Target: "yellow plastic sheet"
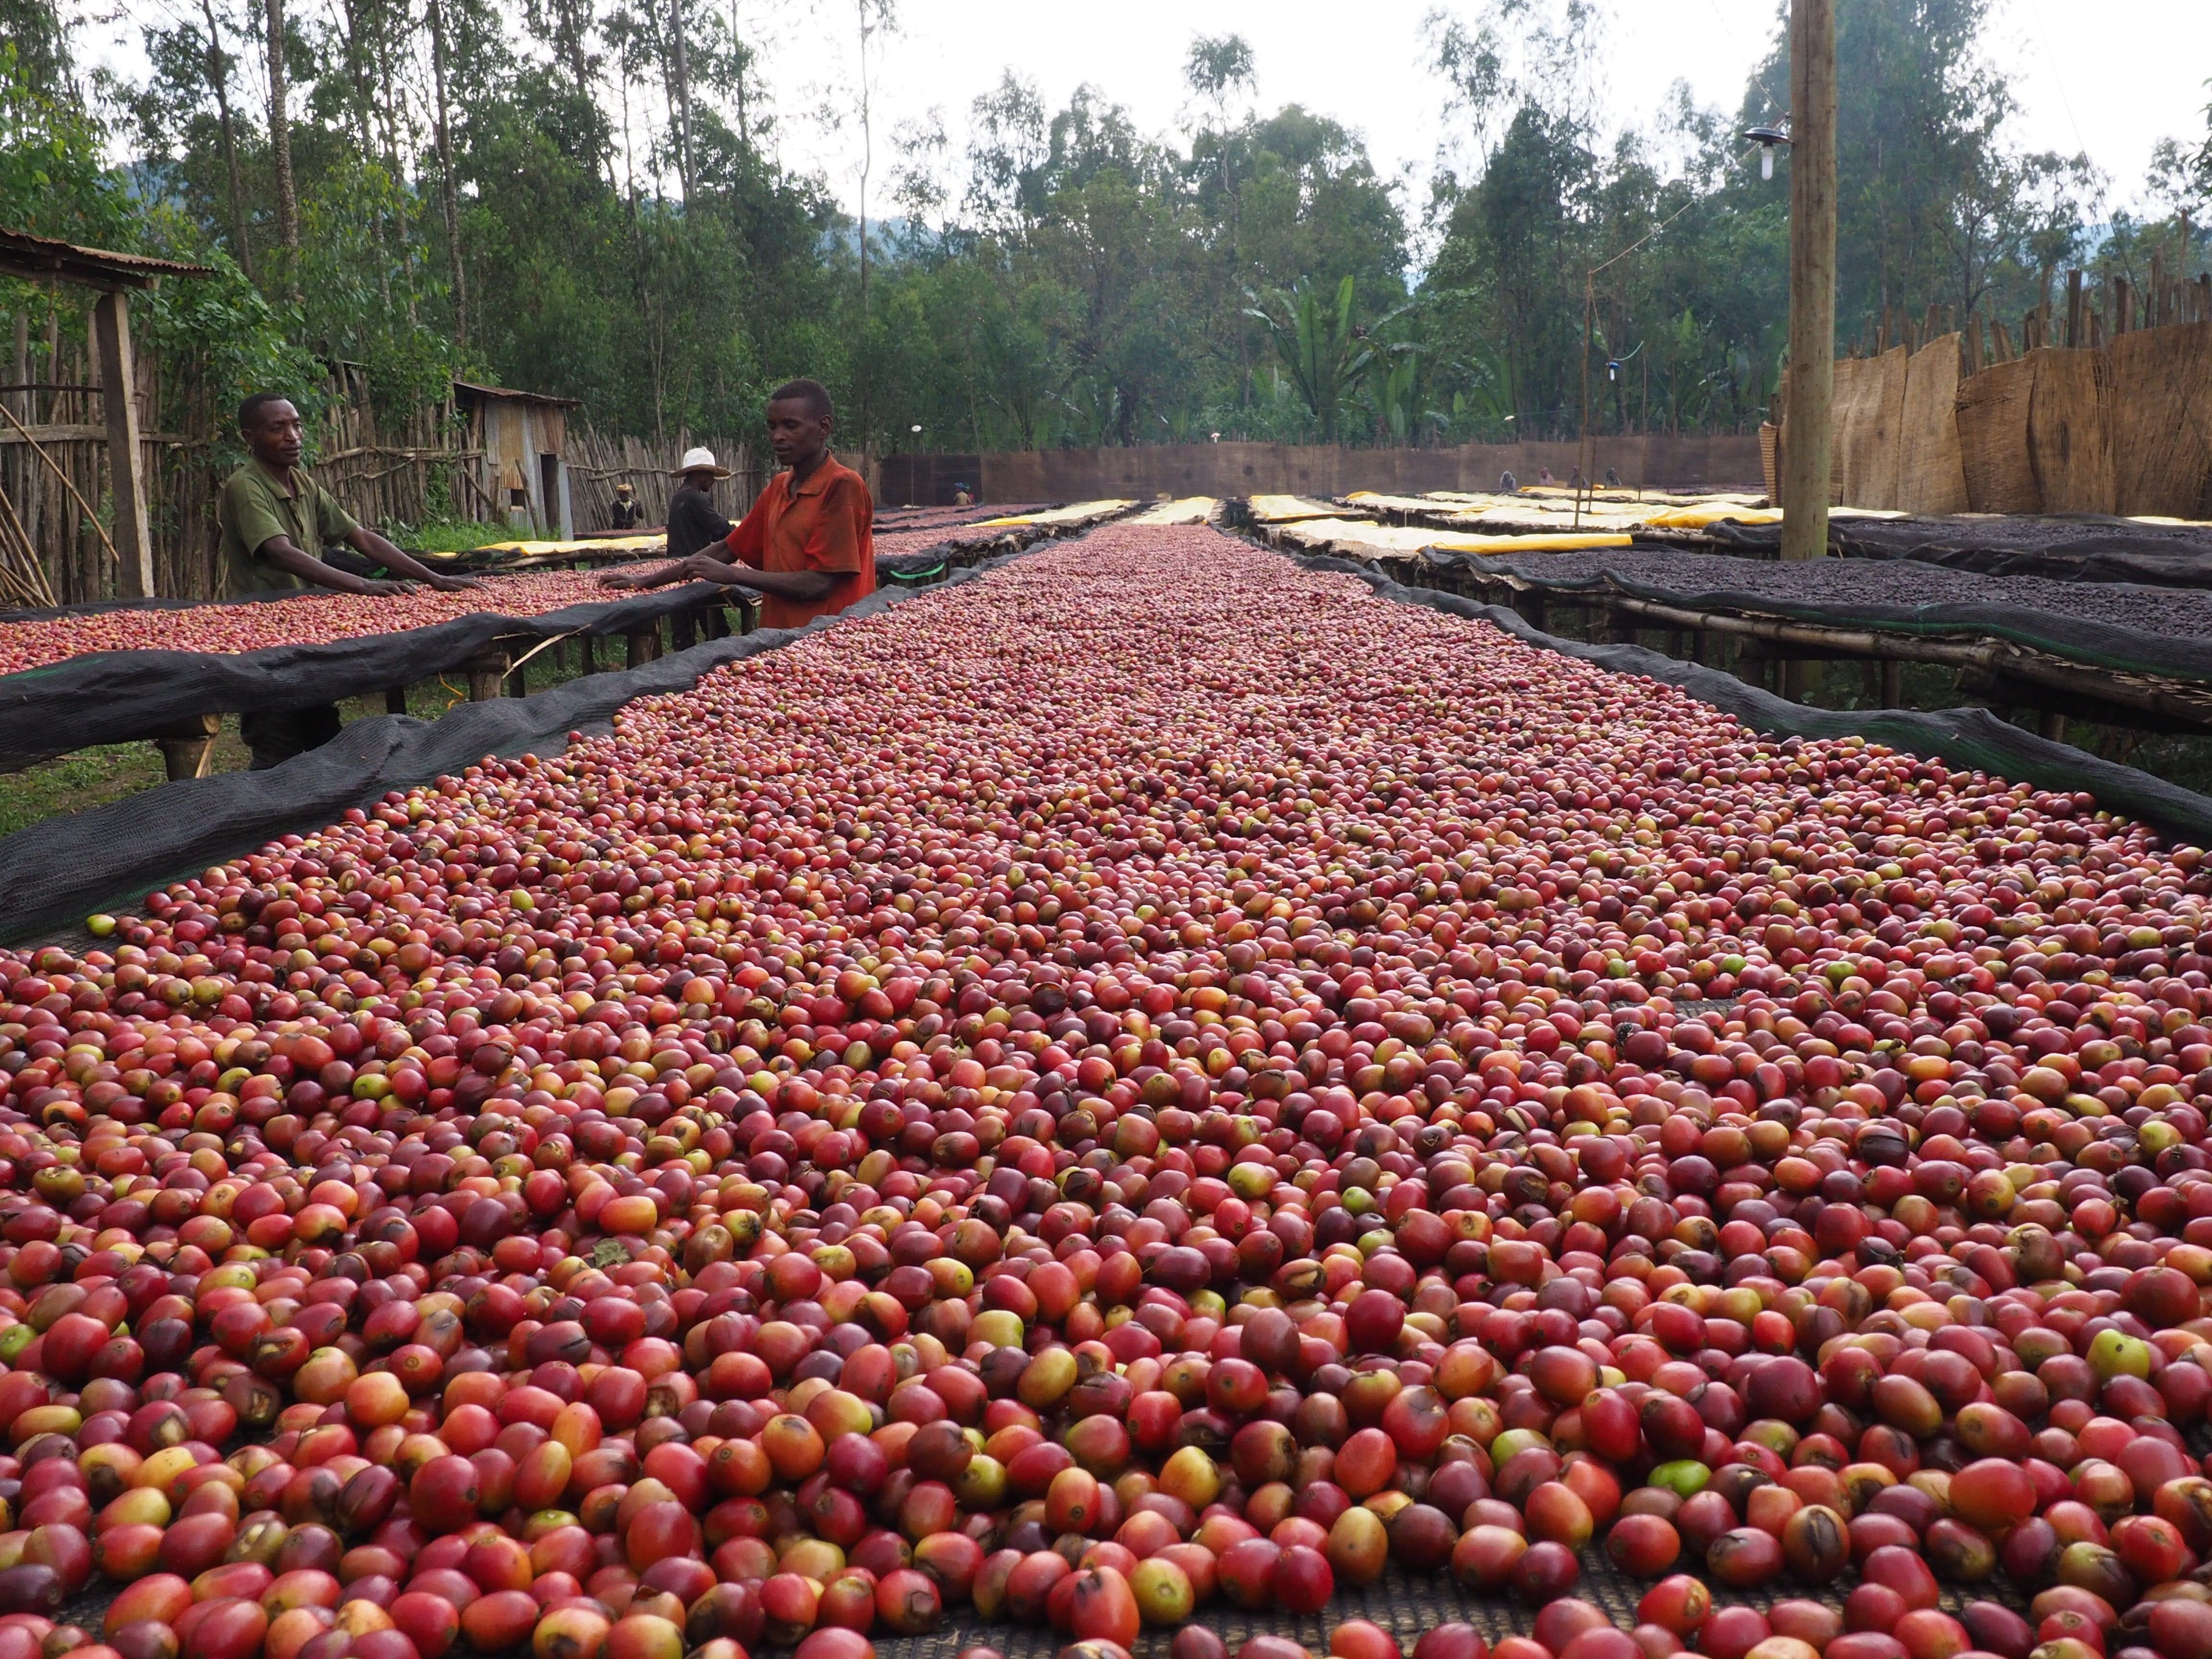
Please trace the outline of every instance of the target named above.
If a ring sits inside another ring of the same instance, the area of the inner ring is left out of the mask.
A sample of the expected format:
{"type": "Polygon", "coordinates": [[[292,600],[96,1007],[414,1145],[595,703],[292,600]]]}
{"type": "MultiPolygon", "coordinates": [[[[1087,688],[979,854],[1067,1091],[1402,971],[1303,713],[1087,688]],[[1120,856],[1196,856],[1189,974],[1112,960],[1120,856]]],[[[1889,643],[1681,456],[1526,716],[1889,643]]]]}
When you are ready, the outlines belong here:
{"type": "Polygon", "coordinates": [[[1064,526],[1109,516],[1136,505],[1128,500],[1103,500],[1080,503],[1036,513],[991,519],[963,528],[1006,527],[1022,526],[1064,526]]]}
{"type": "Polygon", "coordinates": [[[1414,556],[1430,550],[1498,555],[1570,551],[1630,545],[1632,538],[1626,533],[1598,530],[1528,534],[1479,535],[1443,532],[1416,526],[1390,526],[1359,520],[1337,519],[1302,521],[1288,526],[1282,532],[1285,540],[1310,551],[1331,550],[1364,558],[1414,556]]]}
{"type": "Polygon", "coordinates": [[[1249,498],[1249,512],[1255,521],[1267,523],[1287,523],[1310,520],[1333,519],[1340,517],[1341,509],[1330,502],[1285,495],[1260,495],[1249,498]]]}
{"type": "Polygon", "coordinates": [[[616,538],[599,538],[572,541],[514,540],[485,544],[473,550],[479,552],[498,552],[526,556],[571,554],[656,552],[665,546],[665,535],[654,534],[616,538]]]}
{"type": "Polygon", "coordinates": [[[1134,526],[1158,526],[1194,525],[1207,522],[1219,506],[1218,499],[1208,496],[1195,496],[1158,503],[1127,521],[1134,526]]]}

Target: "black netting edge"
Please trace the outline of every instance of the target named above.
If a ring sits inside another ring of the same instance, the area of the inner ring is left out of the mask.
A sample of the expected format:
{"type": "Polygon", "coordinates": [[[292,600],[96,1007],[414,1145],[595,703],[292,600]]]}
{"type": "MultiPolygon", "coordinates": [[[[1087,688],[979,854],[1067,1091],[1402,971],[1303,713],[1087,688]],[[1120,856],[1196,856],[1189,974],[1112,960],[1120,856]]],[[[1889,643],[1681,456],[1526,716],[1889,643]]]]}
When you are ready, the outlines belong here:
{"type": "MultiPolygon", "coordinates": [[[[881,587],[836,618],[820,618],[801,629],[764,629],[695,647],[635,669],[582,677],[531,696],[459,705],[435,722],[386,714],[352,722],[332,742],[267,771],[229,773],[173,783],[76,814],[42,820],[0,842],[0,942],[21,943],[77,923],[107,903],[134,907],[143,892],[277,836],[318,828],[388,792],[458,772],[489,756],[510,757],[564,741],[570,731],[604,729],[617,709],[637,697],[685,691],[717,667],[776,648],[845,618],[866,618],[931,590],[881,587]]],[[[971,580],[1030,550],[1024,547],[951,574],[939,587],[971,580]]]]}
{"type": "Polygon", "coordinates": [[[583,603],[527,618],[482,611],[415,630],[228,654],[192,651],[123,651],[91,653],[0,678],[0,773],[99,744],[140,739],[204,714],[328,703],[453,672],[498,639],[604,638],[654,626],[663,617],[728,599],[728,591],[708,583],[690,583],[599,603],[583,603]]]}
{"type": "Polygon", "coordinates": [[[1431,589],[1408,587],[1348,560],[1274,550],[1309,569],[1333,571],[1358,577],[1382,597],[1486,622],[1526,643],[1604,667],[1674,686],[1763,732],[1821,738],[1857,738],[1942,761],[1948,766],[1995,774],[2051,790],[2087,791],[2103,805],[2197,846],[2212,845],[2212,799],[2142,772],[2022,731],[1982,708],[1923,712],[1887,710],[1832,711],[1792,703],[1719,671],[1630,645],[1589,645],[1542,633],[1510,610],[1431,589]]]}
{"type": "Polygon", "coordinates": [[[1864,628],[1917,637],[1955,637],[1965,635],[1996,639],[2090,666],[2193,681],[2212,680],[2212,641],[2155,634],[2026,606],[1996,604],[1852,605],[1723,589],[1680,589],[1609,571],[1565,578],[1546,569],[1539,560],[1437,551],[1425,555],[1438,568],[1497,572],[1549,594],[1600,595],[1607,592],[1684,609],[1771,617],[1833,628],[1864,628]]]}
{"type": "MultiPolygon", "coordinates": [[[[2201,525],[2157,526],[2094,514],[1985,519],[1830,520],[1829,543],[1835,552],[1845,557],[1914,561],[1982,574],[2036,576],[2055,580],[2128,583],[2200,588],[2212,586],[2212,531],[2201,525]]],[[[1717,547],[1771,558],[1779,550],[1780,528],[1724,520],[1709,526],[1705,535],[1717,547]]]]}
{"type": "Polygon", "coordinates": [[[224,605],[266,603],[299,598],[304,590],[264,591],[221,599],[196,599],[158,597],[88,601],[48,607],[0,609],[0,626],[133,611],[185,611],[212,605],[224,605]]]}

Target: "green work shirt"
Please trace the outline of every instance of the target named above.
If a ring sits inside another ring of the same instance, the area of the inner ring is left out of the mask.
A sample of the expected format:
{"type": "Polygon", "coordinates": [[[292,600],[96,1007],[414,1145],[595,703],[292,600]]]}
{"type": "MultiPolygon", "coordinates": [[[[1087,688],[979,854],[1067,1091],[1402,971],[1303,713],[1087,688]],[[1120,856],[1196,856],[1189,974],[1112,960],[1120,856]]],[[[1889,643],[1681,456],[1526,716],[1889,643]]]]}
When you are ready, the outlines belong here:
{"type": "Polygon", "coordinates": [[[284,536],[304,552],[319,558],[325,546],[339,541],[359,526],[337,500],[302,468],[293,469],[289,492],[271,470],[257,459],[249,460],[226,480],[218,500],[217,518],[221,533],[221,553],[229,597],[260,592],[296,591],[310,586],[303,579],[275,567],[259,556],[258,550],[275,537],[284,536]]]}

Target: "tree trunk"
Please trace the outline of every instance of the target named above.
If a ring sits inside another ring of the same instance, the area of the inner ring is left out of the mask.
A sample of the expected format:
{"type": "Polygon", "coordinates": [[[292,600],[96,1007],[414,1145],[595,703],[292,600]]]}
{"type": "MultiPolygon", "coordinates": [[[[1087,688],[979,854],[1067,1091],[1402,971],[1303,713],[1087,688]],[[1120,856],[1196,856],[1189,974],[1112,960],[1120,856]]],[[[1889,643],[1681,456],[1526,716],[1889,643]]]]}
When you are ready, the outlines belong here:
{"type": "Polygon", "coordinates": [[[687,60],[686,25],[684,0],[671,0],[672,63],[678,131],[679,184],[687,205],[693,185],[692,121],[687,60]]]}
{"type": "Polygon", "coordinates": [[[380,87],[380,118],[383,128],[387,170],[393,187],[396,253],[405,290],[405,308],[410,325],[417,321],[417,288],[412,262],[412,231],[409,211],[410,195],[402,159],[398,129],[403,106],[395,82],[390,29],[386,27],[377,30],[375,49],[380,87]]]}
{"type": "Polygon", "coordinates": [[[239,264],[250,281],[253,278],[253,266],[247,234],[247,222],[242,177],[236,147],[234,121],[228,97],[228,64],[222,46],[218,23],[212,9],[212,0],[202,0],[203,13],[208,27],[207,78],[218,109],[220,135],[227,174],[234,245],[239,264]]]}
{"type": "MultiPolygon", "coordinates": [[[[362,17],[357,0],[343,0],[345,60],[350,88],[356,144],[364,161],[374,152],[374,138],[370,109],[371,100],[368,82],[370,46],[363,40],[362,17]]],[[[379,259],[376,275],[383,311],[388,314],[392,309],[390,260],[379,259]]],[[[381,204],[375,210],[377,241],[383,243],[388,237],[388,216],[381,204]]]]}
{"type": "Polygon", "coordinates": [[[450,136],[447,44],[441,0],[429,0],[427,15],[431,33],[434,99],[434,134],[440,162],[440,195],[448,249],[456,343],[465,346],[469,336],[467,293],[459,233],[454,169],[450,136]]]}
{"type": "Polygon", "coordinates": [[[872,136],[868,72],[866,53],[869,33],[868,19],[869,0],[858,0],[860,27],[859,88],[859,112],[863,144],[859,197],[859,264],[860,294],[865,323],[869,315],[869,259],[867,237],[867,196],[872,160],[872,136]]]}
{"type": "Polygon", "coordinates": [[[289,131],[287,73],[284,58],[284,0],[264,0],[268,37],[267,53],[270,81],[269,126],[276,201],[278,240],[288,252],[287,290],[296,299],[298,289],[296,259],[300,246],[299,214],[289,131]]]}
{"type": "Polygon", "coordinates": [[[746,52],[743,46],[739,29],[738,0],[731,0],[731,34],[735,66],[735,91],[738,134],[741,144],[747,147],[750,144],[745,86],[746,52]]]}

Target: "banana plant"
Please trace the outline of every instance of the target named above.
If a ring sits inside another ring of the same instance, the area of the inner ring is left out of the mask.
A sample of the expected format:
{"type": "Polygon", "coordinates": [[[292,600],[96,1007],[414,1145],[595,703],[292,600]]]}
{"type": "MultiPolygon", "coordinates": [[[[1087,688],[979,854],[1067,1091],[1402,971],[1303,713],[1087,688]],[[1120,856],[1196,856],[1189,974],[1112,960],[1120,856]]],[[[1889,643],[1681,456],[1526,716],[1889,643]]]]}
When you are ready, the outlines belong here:
{"type": "Polygon", "coordinates": [[[1338,441],[1340,412],[1352,388],[1374,360],[1374,352],[1352,325],[1355,279],[1346,275],[1337,286],[1333,301],[1325,299],[1310,280],[1301,278],[1289,291],[1273,290],[1263,304],[1259,295],[1248,295],[1255,302],[1245,313],[1266,325],[1291,383],[1310,412],[1322,443],[1338,441]]]}

